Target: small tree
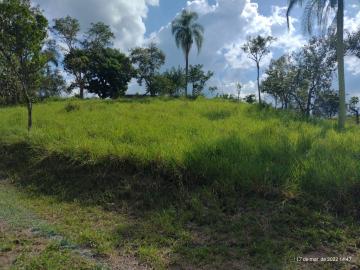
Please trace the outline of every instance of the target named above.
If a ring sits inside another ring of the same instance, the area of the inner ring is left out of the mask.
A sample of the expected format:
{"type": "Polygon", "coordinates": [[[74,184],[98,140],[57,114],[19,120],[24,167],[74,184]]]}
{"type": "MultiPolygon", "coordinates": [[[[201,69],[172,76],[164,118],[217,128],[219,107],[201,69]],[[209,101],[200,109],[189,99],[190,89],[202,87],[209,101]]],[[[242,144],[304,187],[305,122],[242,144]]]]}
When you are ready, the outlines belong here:
{"type": "Polygon", "coordinates": [[[137,75],[136,75],[139,86],[145,81],[146,90],[146,94],[150,93],[151,96],[156,96],[157,92],[154,86],[154,81],[156,76],[159,75],[159,71],[161,67],[165,62],[165,55],[153,42],[146,48],[136,48],[131,50],[130,55],[131,62],[136,65],[137,69],[137,75]]]}
{"type": "Polygon", "coordinates": [[[20,90],[20,94],[24,97],[27,105],[28,117],[28,130],[30,131],[32,127],[32,113],[33,101],[39,88],[41,81],[41,73],[43,69],[48,61],[48,54],[44,53],[43,48],[47,34],[47,29],[48,23],[46,19],[38,8],[32,8],[29,1],[13,0],[3,0],[0,4],[0,52],[2,60],[4,61],[16,80],[20,90]]]}
{"type": "Polygon", "coordinates": [[[239,82],[236,84],[237,95],[238,99],[238,102],[240,102],[241,98],[241,94],[242,86],[239,82]]]}
{"type": "Polygon", "coordinates": [[[251,95],[247,95],[244,100],[245,100],[246,103],[252,104],[256,103],[256,95],[254,94],[249,94],[251,95]]]}
{"type": "Polygon", "coordinates": [[[291,105],[293,91],[295,88],[299,88],[296,84],[295,78],[294,77],[295,73],[294,73],[290,62],[291,60],[289,56],[285,55],[276,60],[272,60],[269,67],[266,71],[266,79],[262,82],[261,87],[261,92],[269,94],[274,97],[275,101],[275,106],[276,108],[278,103],[280,100],[282,109],[286,109],[291,105]]]}
{"type": "Polygon", "coordinates": [[[196,66],[191,65],[190,67],[189,76],[189,81],[192,85],[192,96],[195,97],[201,95],[201,94],[204,89],[206,82],[215,74],[209,70],[206,74],[203,70],[203,65],[194,65],[196,66]]]}
{"type": "Polygon", "coordinates": [[[74,76],[75,80],[70,84],[69,91],[71,91],[76,88],[79,88],[79,96],[82,100],[84,98],[84,94],[86,85],[86,74],[87,68],[90,62],[87,51],[86,51],[82,49],[73,49],[70,53],[66,54],[64,60],[64,67],[65,71],[74,76]]]}
{"type": "Polygon", "coordinates": [[[335,116],[338,114],[339,104],[339,96],[337,92],[333,90],[326,90],[321,92],[317,98],[314,103],[314,115],[324,117],[331,118],[335,116]]]}
{"type": "Polygon", "coordinates": [[[156,92],[160,94],[161,95],[165,95],[174,96],[176,87],[173,81],[164,74],[160,74],[162,75],[156,75],[154,79],[153,86],[156,90],[156,92]]]}
{"type": "Polygon", "coordinates": [[[62,92],[66,92],[67,90],[66,86],[66,82],[58,69],[52,69],[49,65],[44,71],[43,73],[39,93],[39,97],[42,99],[52,97],[60,96],[62,92]]]}
{"type": "Polygon", "coordinates": [[[274,38],[270,36],[264,37],[263,37],[259,35],[257,37],[253,38],[249,38],[247,43],[243,45],[242,50],[249,55],[247,56],[256,63],[257,71],[257,78],[258,92],[259,104],[263,103],[262,102],[261,100],[260,79],[260,64],[264,57],[270,53],[269,47],[272,41],[274,41],[274,38]]]}
{"type": "Polygon", "coordinates": [[[210,86],[209,88],[209,92],[213,95],[215,95],[215,93],[217,93],[219,89],[218,88],[217,86],[210,86]]]}
{"type": "Polygon", "coordinates": [[[356,122],[358,126],[360,123],[360,116],[359,118],[360,112],[360,107],[358,107],[358,105],[360,101],[359,102],[359,97],[352,97],[350,100],[349,106],[349,110],[355,115],[356,119],[356,122]]]}
{"type": "Polygon", "coordinates": [[[186,80],[185,76],[186,76],[184,69],[179,66],[178,68],[173,67],[169,70],[165,71],[163,75],[169,80],[170,80],[173,86],[173,88],[169,94],[173,96],[176,95],[181,95],[185,88],[186,80]]]}

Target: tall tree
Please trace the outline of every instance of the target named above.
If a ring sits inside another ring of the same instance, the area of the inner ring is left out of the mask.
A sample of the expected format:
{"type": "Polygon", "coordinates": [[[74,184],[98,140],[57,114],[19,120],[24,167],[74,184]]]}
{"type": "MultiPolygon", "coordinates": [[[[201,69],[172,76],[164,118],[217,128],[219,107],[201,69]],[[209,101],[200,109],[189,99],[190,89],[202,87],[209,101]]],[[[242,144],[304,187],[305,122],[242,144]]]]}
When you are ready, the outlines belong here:
{"type": "Polygon", "coordinates": [[[334,26],[336,23],[336,34],[337,54],[338,70],[339,92],[339,110],[338,127],[341,131],[345,128],[346,114],[346,107],[345,80],[344,57],[345,52],[344,39],[344,0],[289,0],[288,9],[287,11],[288,27],[290,26],[289,19],[290,14],[296,4],[302,5],[306,2],[305,6],[304,23],[306,27],[307,32],[311,33],[312,31],[314,19],[317,18],[317,21],[320,27],[327,26],[328,18],[332,11],[336,10],[336,15],[334,23],[332,25],[334,26]]]}
{"type": "Polygon", "coordinates": [[[65,45],[66,46],[61,48],[68,53],[77,48],[78,48],[79,41],[78,37],[80,30],[80,25],[77,19],[68,16],[64,18],[59,18],[54,20],[54,25],[51,29],[65,45]]]}
{"type": "Polygon", "coordinates": [[[136,75],[139,85],[142,85],[143,82],[145,82],[146,90],[146,94],[150,93],[151,96],[155,96],[157,94],[157,90],[154,86],[154,82],[155,78],[159,73],[160,68],[164,65],[165,61],[165,54],[152,42],[148,47],[144,48],[135,48],[131,50],[130,55],[131,62],[136,65],[137,69],[137,75],[136,75]]]}
{"type": "Polygon", "coordinates": [[[85,75],[83,71],[85,67],[88,63],[88,59],[84,53],[81,48],[81,43],[79,39],[80,25],[77,19],[68,16],[64,18],[59,18],[54,20],[54,25],[52,28],[52,30],[63,43],[65,46],[61,47],[64,52],[64,70],[74,77],[74,81],[70,84],[69,91],[71,91],[75,88],[79,88],[79,97],[84,99],[85,75]]]}
{"type": "Polygon", "coordinates": [[[172,23],[172,33],[175,37],[176,47],[181,48],[185,56],[185,69],[186,75],[185,96],[187,96],[188,85],[189,65],[189,55],[192,48],[193,43],[195,42],[199,53],[201,48],[203,44],[204,36],[204,30],[203,26],[196,22],[198,19],[198,14],[195,12],[183,10],[180,16],[175,19],[172,23]]]}
{"type": "Polygon", "coordinates": [[[0,4],[0,50],[1,58],[5,61],[7,66],[11,69],[13,75],[20,87],[21,94],[26,101],[28,114],[28,130],[32,129],[32,113],[33,101],[39,87],[41,80],[41,72],[48,61],[48,54],[43,52],[43,48],[47,34],[48,22],[39,9],[31,7],[30,1],[14,0],[3,0],[0,4]]]}
{"type": "Polygon", "coordinates": [[[271,36],[263,37],[259,35],[258,36],[253,38],[249,38],[247,43],[245,44],[244,44],[242,48],[244,52],[248,54],[248,57],[256,63],[257,71],[257,76],[258,94],[259,104],[262,104],[261,96],[260,81],[260,64],[264,57],[270,53],[270,48],[269,50],[270,43],[275,39],[271,36]]]}
{"type": "Polygon", "coordinates": [[[278,101],[280,101],[282,109],[288,109],[291,102],[291,94],[293,93],[293,89],[292,84],[294,83],[292,70],[290,67],[290,56],[285,55],[276,60],[272,60],[269,67],[265,73],[267,75],[265,80],[261,83],[261,92],[269,94],[273,96],[275,100],[275,107],[277,107],[278,101]]]}
{"type": "Polygon", "coordinates": [[[112,42],[115,37],[114,33],[111,30],[110,26],[107,25],[102,22],[98,22],[96,23],[91,23],[91,26],[87,32],[84,41],[82,42],[84,47],[88,49],[97,50],[102,50],[103,48],[107,48],[111,46],[112,46],[112,42]]]}
{"type": "Polygon", "coordinates": [[[298,52],[294,56],[298,70],[301,75],[302,80],[306,81],[308,86],[307,89],[306,114],[309,117],[314,106],[314,101],[318,99],[324,91],[330,91],[332,86],[332,81],[335,69],[336,58],[336,54],[332,52],[330,41],[329,39],[312,38],[307,46],[305,46],[298,52]]]}

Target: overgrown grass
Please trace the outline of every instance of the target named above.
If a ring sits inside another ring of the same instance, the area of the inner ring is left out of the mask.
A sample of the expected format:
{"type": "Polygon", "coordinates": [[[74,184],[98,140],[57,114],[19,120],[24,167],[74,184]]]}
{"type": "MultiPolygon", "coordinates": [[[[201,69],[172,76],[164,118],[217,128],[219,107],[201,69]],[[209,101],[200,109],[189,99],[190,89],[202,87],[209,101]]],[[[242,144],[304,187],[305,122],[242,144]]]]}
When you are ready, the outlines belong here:
{"type": "Polygon", "coordinates": [[[296,196],[303,193],[316,195],[332,201],[339,207],[345,203],[350,205],[358,202],[352,201],[353,195],[359,194],[360,184],[360,130],[356,128],[340,134],[333,130],[330,122],[320,121],[313,123],[303,121],[288,113],[274,111],[270,109],[260,111],[256,106],[220,101],[201,100],[193,101],[164,99],[160,100],[143,99],[139,100],[101,101],[77,101],[51,102],[35,106],[34,115],[34,128],[29,135],[26,130],[25,108],[16,108],[0,109],[0,139],[2,143],[25,143],[34,149],[39,149],[37,159],[50,154],[61,155],[83,163],[96,163],[105,159],[115,160],[141,171],[145,170],[151,174],[159,174],[193,184],[213,185],[215,191],[220,194],[256,191],[266,193],[276,192],[296,196]]]}
{"type": "MultiPolygon", "coordinates": [[[[295,114],[221,100],[124,99],[116,101],[87,101],[69,100],[39,104],[34,107],[34,129],[27,134],[25,109],[20,107],[0,109],[0,165],[34,190],[54,194],[59,198],[91,203],[100,201],[106,209],[134,215],[130,222],[122,222],[117,216],[105,215],[99,210],[98,215],[102,217],[101,230],[94,233],[92,219],[80,210],[77,217],[66,215],[57,215],[55,227],[74,241],[106,254],[116,247],[122,248],[159,270],[174,265],[190,270],[195,264],[195,269],[246,269],[247,265],[260,269],[295,269],[294,257],[320,250],[331,256],[335,251],[344,254],[350,245],[358,253],[360,194],[360,129],[354,126],[342,133],[335,131],[332,121],[313,120],[305,121],[295,114]],[[109,216],[121,224],[114,233],[109,216]],[[90,230],[82,229],[82,221],[90,230]]],[[[60,204],[54,203],[51,211],[60,204]]]]}

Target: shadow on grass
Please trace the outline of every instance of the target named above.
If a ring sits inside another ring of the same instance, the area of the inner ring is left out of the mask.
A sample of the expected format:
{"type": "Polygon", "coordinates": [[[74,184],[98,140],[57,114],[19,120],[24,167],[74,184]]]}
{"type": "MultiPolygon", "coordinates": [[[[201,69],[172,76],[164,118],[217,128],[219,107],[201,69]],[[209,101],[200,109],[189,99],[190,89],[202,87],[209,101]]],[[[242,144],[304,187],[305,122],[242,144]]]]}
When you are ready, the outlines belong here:
{"type": "MultiPolygon", "coordinates": [[[[61,155],[34,150],[26,144],[10,145],[0,145],[0,163],[2,167],[16,176],[19,184],[33,187],[34,191],[56,196],[61,200],[74,200],[92,204],[103,204],[107,210],[128,209],[136,217],[133,222],[118,229],[116,235],[119,247],[134,251],[140,258],[157,268],[192,269],[278,269],[295,266],[294,257],[307,255],[314,251],[330,255],[348,253],[353,256],[358,251],[360,231],[354,216],[344,213],[344,217],[338,217],[336,213],[326,210],[325,206],[331,209],[331,200],[327,198],[314,198],[310,195],[292,195],[287,189],[291,184],[292,171],[294,164],[306,153],[306,149],[290,147],[289,142],[284,138],[270,145],[263,142],[256,135],[252,138],[239,138],[231,137],[218,141],[211,145],[200,145],[189,151],[185,161],[187,169],[183,171],[170,170],[159,164],[151,164],[141,168],[132,161],[119,161],[114,157],[109,157],[96,163],[82,163],[61,155]]],[[[337,194],[333,194],[333,200],[337,200],[337,194]]],[[[348,193],[348,197],[359,195],[348,193]]],[[[356,208],[357,204],[351,206],[356,208]]]]}

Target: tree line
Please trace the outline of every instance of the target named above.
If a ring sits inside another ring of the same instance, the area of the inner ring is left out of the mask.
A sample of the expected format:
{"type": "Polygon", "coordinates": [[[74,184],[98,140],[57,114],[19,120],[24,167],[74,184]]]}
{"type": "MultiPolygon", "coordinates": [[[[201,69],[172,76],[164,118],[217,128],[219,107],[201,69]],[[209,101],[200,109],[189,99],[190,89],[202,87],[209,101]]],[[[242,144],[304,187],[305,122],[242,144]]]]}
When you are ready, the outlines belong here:
{"type": "MultiPolygon", "coordinates": [[[[192,88],[191,96],[195,97],[203,94],[207,83],[214,74],[210,71],[205,71],[203,65],[189,65],[189,56],[194,44],[199,54],[204,41],[204,27],[198,23],[198,13],[185,10],[172,22],[171,27],[176,46],[183,51],[185,59],[185,67],[174,67],[162,72],[167,57],[153,42],[145,47],[132,48],[128,55],[113,47],[115,36],[110,27],[102,22],[93,22],[84,34],[76,18],[68,17],[55,19],[51,27],[39,8],[32,6],[30,0],[2,0],[0,4],[0,104],[26,104],[28,111],[28,129],[32,127],[32,107],[35,100],[72,92],[77,89],[79,98],[84,98],[86,93],[94,94],[103,99],[123,96],[127,92],[129,83],[134,77],[139,84],[144,86],[146,95],[188,96],[188,85],[192,88]],[[49,32],[56,38],[49,39],[49,32]],[[62,77],[65,71],[67,80],[62,77]]],[[[258,101],[263,104],[261,93],[271,94],[275,101],[275,107],[279,106],[284,109],[294,109],[307,116],[312,115],[330,117],[338,115],[340,129],[344,128],[345,116],[344,53],[360,56],[360,32],[348,34],[348,38],[344,41],[343,16],[344,9],[343,0],[322,1],[316,5],[310,5],[318,2],[309,0],[305,10],[304,23],[308,32],[311,32],[314,17],[318,16],[318,23],[323,24],[331,10],[337,10],[337,15],[326,37],[311,39],[307,45],[295,52],[272,61],[265,73],[265,80],[260,81],[260,63],[270,51],[270,46],[275,38],[259,36],[251,37],[241,48],[256,64],[257,71],[258,101]],[[338,71],[339,89],[335,90],[332,83],[336,70],[338,71]]],[[[353,96],[348,103],[348,111],[359,117],[359,99],[353,96]]],[[[296,4],[304,1],[290,0],[287,14],[288,20],[291,11],[296,4]]],[[[244,99],[250,103],[256,102],[255,95],[249,95],[244,99]]],[[[237,89],[239,101],[242,86],[238,84],[237,89]]],[[[209,91],[216,92],[218,87],[208,87],[209,91]]]]}
{"type": "Polygon", "coordinates": [[[178,96],[183,95],[188,96],[188,84],[192,85],[192,96],[196,97],[203,94],[206,84],[213,75],[213,72],[204,70],[203,65],[189,65],[189,54],[195,41],[199,51],[203,43],[204,28],[197,22],[198,16],[195,12],[185,11],[176,18],[172,25],[172,30],[175,40],[175,44],[184,51],[186,60],[185,68],[180,67],[173,67],[161,73],[166,57],[164,53],[153,42],[145,47],[138,47],[133,49],[127,54],[113,47],[115,36],[110,27],[102,22],[93,22],[84,34],[77,19],[69,16],[55,19],[53,25],[49,27],[49,22],[38,7],[31,6],[31,0],[2,0],[0,4],[0,104],[26,104],[28,112],[28,130],[32,128],[32,108],[35,101],[65,93],[70,94],[76,89],[78,98],[84,98],[86,93],[94,94],[103,99],[110,98],[114,99],[125,95],[129,83],[134,77],[140,85],[144,85],[146,91],[145,95],[155,96],[160,95],[178,96]],[[64,71],[66,75],[66,81],[63,75],[64,71]]]}

